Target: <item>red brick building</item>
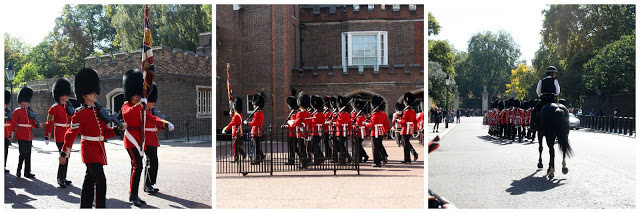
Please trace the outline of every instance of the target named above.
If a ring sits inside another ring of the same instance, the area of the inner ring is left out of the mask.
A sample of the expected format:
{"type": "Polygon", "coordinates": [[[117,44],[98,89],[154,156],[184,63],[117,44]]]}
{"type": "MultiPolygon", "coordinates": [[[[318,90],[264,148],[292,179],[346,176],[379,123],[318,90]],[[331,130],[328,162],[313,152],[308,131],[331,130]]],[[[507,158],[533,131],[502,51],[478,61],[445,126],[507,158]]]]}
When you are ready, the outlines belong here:
{"type": "Polygon", "coordinates": [[[229,121],[227,114],[229,109],[226,83],[227,79],[226,64],[230,64],[232,94],[242,98],[245,105],[244,116],[250,113],[247,101],[254,93],[263,92],[267,95],[265,107],[265,128],[269,125],[280,126],[288,113],[286,98],[291,95],[293,90],[298,92],[303,91],[311,95],[344,95],[349,97],[360,95],[367,101],[373,94],[382,95],[390,104],[387,108],[388,115],[393,112],[393,104],[406,92],[413,92],[421,102],[424,95],[424,5],[216,5],[216,49],[217,53],[216,76],[216,116],[221,117],[215,122],[218,130],[229,121]]]}

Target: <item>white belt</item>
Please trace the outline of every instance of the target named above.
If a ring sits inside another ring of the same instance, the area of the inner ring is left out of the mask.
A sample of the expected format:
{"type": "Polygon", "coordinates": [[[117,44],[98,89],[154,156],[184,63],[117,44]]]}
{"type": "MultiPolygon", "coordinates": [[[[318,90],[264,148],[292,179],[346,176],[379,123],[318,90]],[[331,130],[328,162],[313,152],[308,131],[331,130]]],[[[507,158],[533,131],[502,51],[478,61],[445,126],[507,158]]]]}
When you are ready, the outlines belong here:
{"type": "Polygon", "coordinates": [[[54,126],[67,127],[69,127],[71,125],[69,124],[55,123],[54,122],[54,126]]]}
{"type": "Polygon", "coordinates": [[[125,136],[136,148],[139,152],[140,154],[144,153],[141,151],[143,151],[137,141],[130,133],[128,130],[125,130],[125,136]]]}
{"type": "Polygon", "coordinates": [[[379,137],[380,133],[379,129],[380,130],[383,130],[381,129],[385,126],[382,124],[375,124],[374,127],[375,132],[375,136],[376,138],[379,137]]]}
{"type": "Polygon", "coordinates": [[[153,132],[157,132],[159,130],[156,128],[144,128],[145,131],[153,132]]]}
{"type": "Polygon", "coordinates": [[[18,127],[32,127],[32,125],[30,124],[17,124],[18,127]]]}
{"type": "Polygon", "coordinates": [[[104,137],[102,136],[97,137],[85,136],[83,135],[81,138],[81,139],[89,141],[93,141],[97,142],[104,141],[104,137]]]}
{"type": "Polygon", "coordinates": [[[322,136],[322,128],[323,124],[316,124],[318,133],[319,133],[319,136],[322,136]]]}
{"type": "Polygon", "coordinates": [[[366,138],[365,137],[365,127],[363,126],[358,127],[360,128],[360,134],[362,139],[366,138]]]}
{"type": "Polygon", "coordinates": [[[10,126],[12,124],[8,123],[3,124],[6,126],[4,127],[10,126]]]}
{"type": "Polygon", "coordinates": [[[347,136],[347,128],[349,124],[342,124],[343,128],[343,136],[347,136]]]}

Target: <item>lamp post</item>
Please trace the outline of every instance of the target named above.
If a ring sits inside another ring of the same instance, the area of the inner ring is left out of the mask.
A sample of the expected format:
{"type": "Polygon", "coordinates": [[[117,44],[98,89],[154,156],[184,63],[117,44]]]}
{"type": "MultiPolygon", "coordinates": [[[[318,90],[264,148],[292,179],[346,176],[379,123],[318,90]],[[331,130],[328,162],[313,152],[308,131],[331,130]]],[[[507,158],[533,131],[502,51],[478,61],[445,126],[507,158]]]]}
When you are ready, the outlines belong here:
{"type": "Polygon", "coordinates": [[[448,128],[448,122],[449,111],[448,104],[448,98],[449,86],[451,82],[450,76],[447,74],[445,79],[446,89],[445,95],[446,99],[445,106],[446,113],[445,114],[445,128],[448,128]]]}
{"type": "MultiPolygon", "coordinates": [[[[11,96],[13,93],[13,82],[15,75],[15,70],[13,67],[11,62],[8,62],[7,68],[5,70],[6,75],[10,85],[11,91],[10,89],[11,96]]],[[[11,109],[13,109],[14,108],[13,101],[14,98],[11,98],[11,109]]]]}

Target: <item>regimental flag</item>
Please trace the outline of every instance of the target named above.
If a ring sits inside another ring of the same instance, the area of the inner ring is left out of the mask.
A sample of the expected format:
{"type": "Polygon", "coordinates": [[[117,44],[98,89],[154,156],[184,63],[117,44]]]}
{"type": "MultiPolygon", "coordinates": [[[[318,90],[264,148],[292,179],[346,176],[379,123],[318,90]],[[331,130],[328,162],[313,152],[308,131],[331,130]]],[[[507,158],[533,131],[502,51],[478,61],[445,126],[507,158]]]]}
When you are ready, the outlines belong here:
{"type": "Polygon", "coordinates": [[[153,60],[152,43],[152,36],[150,28],[149,8],[145,4],[144,17],[144,33],[143,40],[142,63],[142,67],[144,81],[143,88],[144,93],[146,93],[142,96],[146,98],[151,93],[153,82],[155,75],[155,69],[153,60]]]}

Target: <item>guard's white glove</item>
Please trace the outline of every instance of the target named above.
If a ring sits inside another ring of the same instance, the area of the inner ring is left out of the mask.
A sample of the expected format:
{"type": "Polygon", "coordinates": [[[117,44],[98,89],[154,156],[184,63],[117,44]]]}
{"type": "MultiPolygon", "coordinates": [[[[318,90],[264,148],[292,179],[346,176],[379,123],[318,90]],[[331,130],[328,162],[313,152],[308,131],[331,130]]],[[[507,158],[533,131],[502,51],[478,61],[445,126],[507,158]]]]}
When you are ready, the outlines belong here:
{"type": "Polygon", "coordinates": [[[168,123],[168,129],[169,131],[173,131],[175,127],[174,126],[172,123],[168,123]]]}
{"type": "Polygon", "coordinates": [[[146,106],[147,102],[147,98],[141,98],[141,102],[143,102],[146,106]]]}
{"type": "Polygon", "coordinates": [[[244,120],[246,121],[242,122],[246,125],[248,124],[248,121],[244,120]]]}
{"type": "Polygon", "coordinates": [[[44,141],[47,146],[49,144],[49,140],[47,139],[44,141]]]}
{"type": "Polygon", "coordinates": [[[227,127],[223,128],[221,133],[224,134],[226,134],[226,128],[227,127]]]}

